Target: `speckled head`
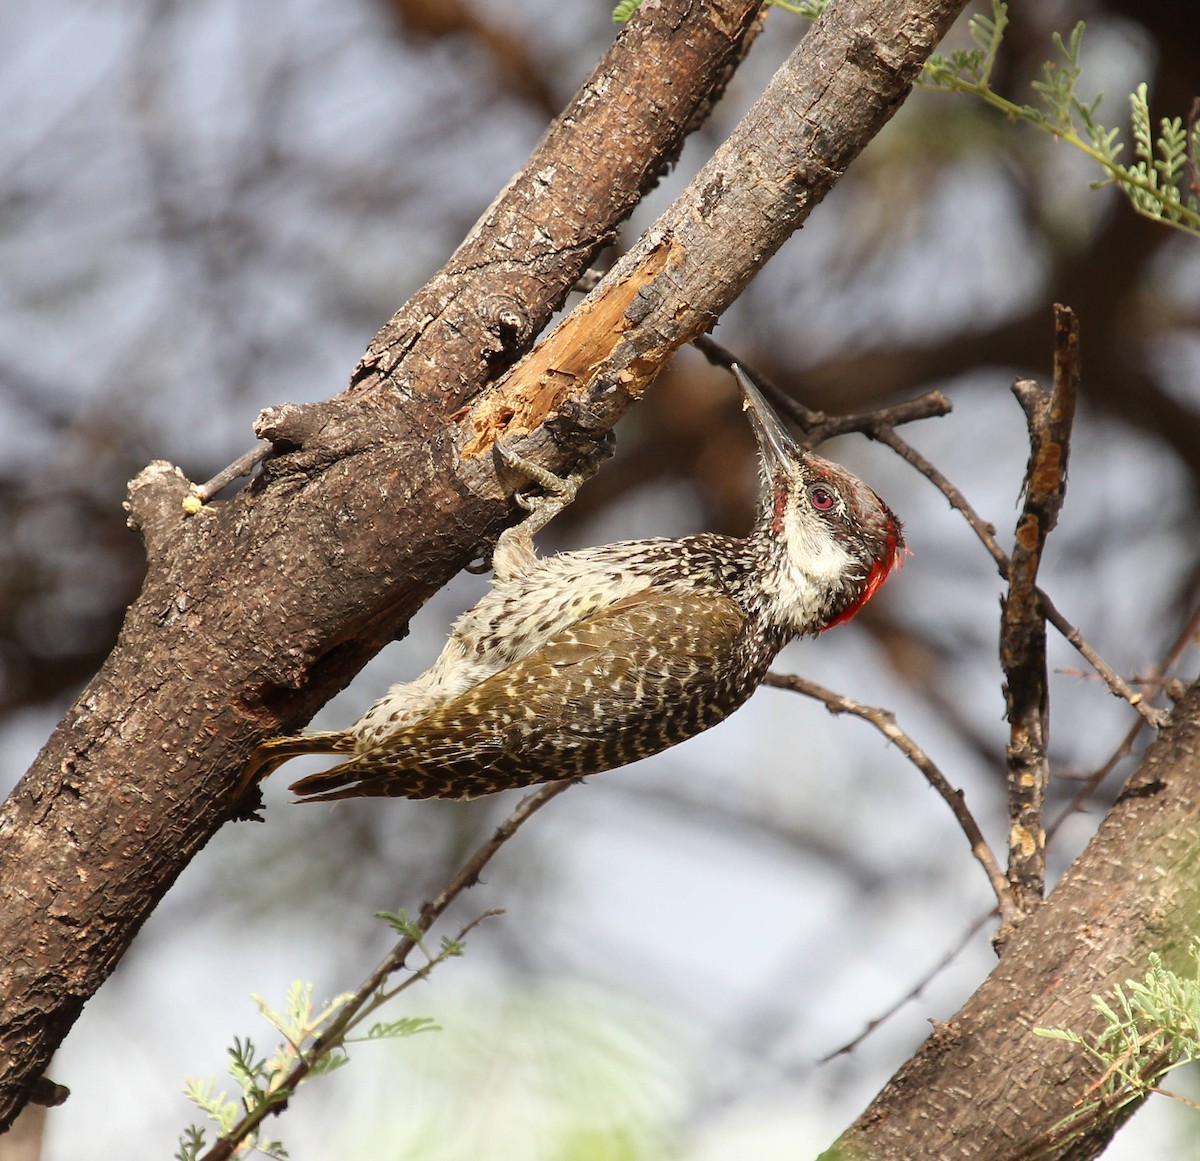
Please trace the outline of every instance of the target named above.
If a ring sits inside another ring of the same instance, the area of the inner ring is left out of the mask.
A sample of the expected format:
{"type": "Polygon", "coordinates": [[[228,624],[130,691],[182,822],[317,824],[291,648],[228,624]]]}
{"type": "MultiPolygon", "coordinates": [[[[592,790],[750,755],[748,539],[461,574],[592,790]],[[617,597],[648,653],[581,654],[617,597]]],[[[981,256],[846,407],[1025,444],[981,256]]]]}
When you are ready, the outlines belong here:
{"type": "Polygon", "coordinates": [[[905,551],[901,522],[874,491],[841,466],[799,446],[753,383],[735,364],[733,370],[745,397],[745,406],[760,449],[763,489],[760,529],[775,547],[772,566],[778,573],[771,586],[779,607],[780,619],[794,625],[797,632],[822,631],[852,618],[881,586],[891,571],[901,565],[905,551]]]}

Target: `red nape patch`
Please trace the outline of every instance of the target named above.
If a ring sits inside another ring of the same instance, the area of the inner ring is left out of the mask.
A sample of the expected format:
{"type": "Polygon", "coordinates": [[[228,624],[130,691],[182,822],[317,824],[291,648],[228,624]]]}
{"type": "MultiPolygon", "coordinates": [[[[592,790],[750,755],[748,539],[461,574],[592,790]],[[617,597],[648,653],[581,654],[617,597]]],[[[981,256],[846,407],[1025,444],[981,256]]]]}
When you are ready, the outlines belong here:
{"type": "Polygon", "coordinates": [[[783,530],[784,518],[789,502],[789,490],[785,487],[781,487],[776,493],[771,524],[771,531],[779,535],[783,530]]]}
{"type": "Polygon", "coordinates": [[[885,582],[892,569],[902,567],[904,558],[898,551],[898,536],[888,536],[887,551],[882,559],[878,559],[873,563],[864,585],[862,594],[836,618],[819,630],[823,632],[839,624],[849,621],[858,613],[885,582]]]}

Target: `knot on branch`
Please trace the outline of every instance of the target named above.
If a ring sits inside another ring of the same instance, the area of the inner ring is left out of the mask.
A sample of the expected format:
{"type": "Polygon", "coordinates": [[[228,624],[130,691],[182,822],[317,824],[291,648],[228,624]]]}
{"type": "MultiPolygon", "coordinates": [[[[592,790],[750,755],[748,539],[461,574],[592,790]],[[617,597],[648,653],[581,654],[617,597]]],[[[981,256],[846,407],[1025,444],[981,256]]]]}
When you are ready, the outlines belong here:
{"type": "Polygon", "coordinates": [[[31,1104],[47,1107],[56,1107],[64,1103],[70,1095],[70,1089],[51,1080],[45,1076],[41,1076],[34,1082],[29,1092],[29,1100],[31,1104]]]}
{"type": "Polygon", "coordinates": [[[128,515],[127,524],[141,535],[149,558],[155,559],[161,556],[170,540],[179,533],[191,510],[187,505],[194,494],[194,486],[179,468],[167,461],[157,460],[149,464],[129,483],[127,497],[123,505],[128,515]]]}
{"type": "Polygon", "coordinates": [[[489,332],[494,336],[497,351],[519,351],[533,333],[533,323],[526,308],[517,296],[510,294],[487,295],[480,305],[480,316],[486,320],[489,332]]]}
{"type": "Polygon", "coordinates": [[[303,448],[315,438],[325,424],[325,418],[315,406],[285,403],[275,407],[267,408],[260,413],[253,424],[253,430],[258,437],[271,443],[276,451],[284,452],[303,448]]]}

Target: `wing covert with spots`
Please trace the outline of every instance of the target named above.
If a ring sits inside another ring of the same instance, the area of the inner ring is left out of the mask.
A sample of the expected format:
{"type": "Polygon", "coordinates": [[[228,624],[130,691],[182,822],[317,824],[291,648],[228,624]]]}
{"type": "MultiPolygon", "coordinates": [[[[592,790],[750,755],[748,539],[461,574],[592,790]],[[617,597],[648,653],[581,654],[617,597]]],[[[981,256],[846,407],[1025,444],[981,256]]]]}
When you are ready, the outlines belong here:
{"type": "Polygon", "coordinates": [[[354,758],[330,770],[300,780],[291,788],[306,801],[363,796],[466,798],[555,779],[590,775],[656,753],[717,723],[738,707],[758,682],[776,650],[746,649],[747,616],[735,601],[721,594],[650,588],[623,598],[556,635],[535,651],[354,758]],[[762,672],[747,674],[747,664],[762,672]]]}

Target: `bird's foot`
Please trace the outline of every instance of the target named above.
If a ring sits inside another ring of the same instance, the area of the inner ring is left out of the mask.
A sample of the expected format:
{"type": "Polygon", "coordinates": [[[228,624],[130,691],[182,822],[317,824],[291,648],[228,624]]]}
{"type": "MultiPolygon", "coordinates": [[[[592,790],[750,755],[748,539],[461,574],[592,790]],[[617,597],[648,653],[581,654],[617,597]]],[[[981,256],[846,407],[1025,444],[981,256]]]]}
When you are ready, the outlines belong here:
{"type": "Polygon", "coordinates": [[[582,481],[572,476],[560,477],[516,452],[499,444],[495,450],[507,468],[515,474],[525,477],[528,482],[540,489],[541,495],[522,489],[514,491],[513,498],[529,514],[526,523],[540,516],[545,510],[550,512],[539,524],[540,529],[555,515],[572,502],[582,481]]]}
{"type": "Polygon", "coordinates": [[[596,444],[595,449],[580,462],[576,470],[566,477],[560,477],[509,448],[497,444],[494,450],[504,464],[513,474],[522,476],[538,489],[538,493],[532,494],[524,489],[514,490],[514,499],[529,514],[519,527],[530,536],[541,530],[557,515],[574,501],[580,487],[596,473],[602,461],[612,455],[615,438],[608,432],[605,438],[596,444]]]}
{"type": "Polygon", "coordinates": [[[493,567],[498,578],[502,579],[528,571],[537,560],[531,539],[574,500],[580,487],[595,474],[603,460],[612,454],[614,439],[610,432],[569,476],[560,477],[514,451],[498,444],[493,448],[502,463],[512,474],[523,477],[538,490],[534,492],[522,488],[514,491],[514,499],[528,515],[520,524],[506,530],[501,534],[493,554],[493,567]]]}

